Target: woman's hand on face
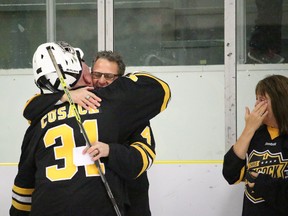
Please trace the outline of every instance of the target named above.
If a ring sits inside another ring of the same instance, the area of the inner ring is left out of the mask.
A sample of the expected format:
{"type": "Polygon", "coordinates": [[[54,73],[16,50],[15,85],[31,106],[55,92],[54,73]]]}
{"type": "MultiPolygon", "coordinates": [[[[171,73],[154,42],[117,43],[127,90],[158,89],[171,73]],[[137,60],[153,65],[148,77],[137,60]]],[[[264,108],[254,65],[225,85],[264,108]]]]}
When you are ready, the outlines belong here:
{"type": "MultiPolygon", "coordinates": [[[[90,91],[94,89],[93,87],[85,87],[74,90],[71,90],[70,93],[72,99],[74,103],[76,103],[82,107],[87,110],[92,109],[98,109],[96,108],[100,107],[101,98],[99,98],[99,97],[90,91]]],[[[61,99],[62,102],[64,102],[68,101],[67,96],[65,93],[61,99]]]]}
{"type": "Polygon", "coordinates": [[[261,102],[255,105],[254,109],[250,112],[249,108],[247,106],[246,109],[245,117],[246,127],[248,127],[253,129],[256,131],[261,125],[263,121],[268,114],[267,107],[267,101],[261,101],[261,102]]]}

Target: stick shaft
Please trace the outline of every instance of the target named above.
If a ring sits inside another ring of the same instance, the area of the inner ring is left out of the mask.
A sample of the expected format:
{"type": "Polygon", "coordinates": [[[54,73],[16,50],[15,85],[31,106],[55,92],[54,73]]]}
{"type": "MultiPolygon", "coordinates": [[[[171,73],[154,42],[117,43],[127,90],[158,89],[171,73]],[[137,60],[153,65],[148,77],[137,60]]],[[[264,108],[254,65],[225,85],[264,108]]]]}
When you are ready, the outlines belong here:
{"type": "MultiPolygon", "coordinates": [[[[82,121],[79,113],[77,108],[76,108],[75,104],[72,99],[71,95],[68,89],[63,76],[54,56],[53,51],[52,53],[51,47],[47,47],[47,50],[54,66],[56,70],[57,75],[59,79],[65,93],[67,95],[68,101],[74,112],[75,117],[85,140],[87,144],[91,147],[91,144],[87,134],[82,123],[82,121]]],[[[121,216],[121,214],[118,206],[111,190],[107,180],[101,168],[100,161],[101,160],[97,160],[96,162],[95,160],[95,164],[98,170],[99,170],[100,176],[105,187],[108,195],[112,203],[114,208],[117,215],[117,216],[121,216]]]]}

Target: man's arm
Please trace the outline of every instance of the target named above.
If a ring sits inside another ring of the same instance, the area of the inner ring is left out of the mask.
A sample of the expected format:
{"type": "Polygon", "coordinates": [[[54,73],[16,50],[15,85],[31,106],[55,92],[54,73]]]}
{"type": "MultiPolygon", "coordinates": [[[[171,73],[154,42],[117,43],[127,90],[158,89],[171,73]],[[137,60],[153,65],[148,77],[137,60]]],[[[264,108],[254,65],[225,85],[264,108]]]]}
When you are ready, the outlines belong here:
{"type": "MultiPolygon", "coordinates": [[[[68,101],[67,96],[64,92],[57,92],[59,93],[45,94],[39,94],[33,97],[29,100],[27,102],[24,109],[23,115],[27,120],[32,122],[39,119],[47,113],[55,108],[55,105],[63,103],[68,101]]],[[[74,103],[78,104],[89,111],[90,108],[95,109],[100,106],[100,102],[102,100],[89,90],[91,90],[94,88],[90,87],[82,87],[84,88],[80,88],[73,90],[70,91],[71,96],[74,103]]]]}
{"type": "Polygon", "coordinates": [[[112,170],[118,174],[122,178],[128,180],[134,179],[138,177],[149,168],[150,168],[156,156],[155,151],[155,142],[151,128],[149,124],[140,127],[133,132],[126,143],[111,143],[107,144],[102,142],[97,142],[92,145],[89,149],[84,150],[84,155],[85,153],[90,154],[94,161],[99,159],[103,157],[107,159],[106,165],[112,170]]]}
{"type": "Polygon", "coordinates": [[[24,108],[23,115],[27,120],[31,122],[36,121],[39,119],[44,115],[50,111],[54,109],[55,104],[60,100],[63,95],[63,92],[58,92],[60,93],[46,94],[39,94],[33,97],[27,101],[24,108]]]}
{"type": "Polygon", "coordinates": [[[155,149],[155,142],[153,134],[150,125],[146,125],[139,128],[133,132],[126,145],[119,145],[109,144],[110,152],[108,162],[108,166],[120,176],[124,179],[129,180],[134,179],[138,177],[148,169],[152,166],[156,156],[155,149]]]}
{"type": "MultiPolygon", "coordinates": [[[[103,101],[108,101],[113,108],[118,114],[119,122],[121,126],[120,129],[120,134],[130,134],[134,130],[144,124],[148,122],[157,115],[166,109],[170,100],[171,96],[170,88],[168,84],[162,80],[150,74],[146,73],[136,73],[134,74],[129,74],[125,77],[120,77],[107,87],[96,90],[96,94],[100,96],[103,101]]],[[[129,140],[125,136],[123,140],[129,140]]]]}

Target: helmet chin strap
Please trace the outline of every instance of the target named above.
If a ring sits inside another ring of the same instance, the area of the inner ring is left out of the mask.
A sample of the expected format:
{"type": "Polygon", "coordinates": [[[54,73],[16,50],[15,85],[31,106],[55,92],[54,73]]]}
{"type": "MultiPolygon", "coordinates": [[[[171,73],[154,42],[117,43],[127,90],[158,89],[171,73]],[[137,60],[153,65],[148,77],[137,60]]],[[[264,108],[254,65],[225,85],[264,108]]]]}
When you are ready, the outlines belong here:
{"type": "MultiPolygon", "coordinates": [[[[40,77],[38,80],[38,82],[34,81],[37,87],[41,90],[41,94],[49,94],[58,92],[63,91],[61,83],[59,79],[59,77],[56,81],[53,86],[45,77],[40,77]]],[[[67,86],[69,89],[73,87],[78,81],[79,80],[74,80],[76,81],[71,84],[70,84],[67,86]]]]}

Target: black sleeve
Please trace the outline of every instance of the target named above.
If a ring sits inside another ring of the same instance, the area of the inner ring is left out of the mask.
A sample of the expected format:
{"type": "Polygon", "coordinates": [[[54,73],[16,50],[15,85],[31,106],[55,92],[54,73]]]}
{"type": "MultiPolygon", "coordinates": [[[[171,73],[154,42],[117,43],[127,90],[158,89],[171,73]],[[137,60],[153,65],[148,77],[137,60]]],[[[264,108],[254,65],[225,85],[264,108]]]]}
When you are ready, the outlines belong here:
{"type": "Polygon", "coordinates": [[[27,130],[25,134],[21,148],[21,153],[20,160],[18,166],[18,172],[14,180],[14,185],[12,189],[12,204],[10,208],[10,216],[24,216],[29,215],[31,209],[32,195],[35,185],[35,175],[36,169],[34,161],[34,155],[35,145],[33,144],[37,141],[33,142],[30,140],[34,140],[34,133],[33,131],[34,125],[31,125],[27,130]]]}
{"type": "Polygon", "coordinates": [[[114,144],[116,143],[109,144],[110,150],[108,163],[107,165],[115,172],[124,179],[129,180],[134,179],[138,177],[148,169],[152,164],[156,156],[155,151],[155,142],[151,128],[149,125],[145,125],[134,131],[126,144],[114,144]]]}
{"type": "Polygon", "coordinates": [[[47,94],[39,94],[35,96],[28,100],[26,104],[23,112],[23,116],[29,121],[33,122],[38,120],[43,116],[50,111],[54,109],[55,104],[60,100],[64,93],[65,92],[57,92],[59,93],[47,94]]]}
{"type": "Polygon", "coordinates": [[[171,92],[168,84],[162,80],[150,74],[140,73],[136,73],[134,74],[128,75],[129,79],[133,81],[134,85],[129,85],[126,93],[124,94],[130,95],[129,100],[125,102],[131,106],[132,110],[140,110],[139,115],[143,115],[147,114],[149,119],[153,118],[155,116],[166,109],[171,97],[171,92]]]}
{"type": "Polygon", "coordinates": [[[275,211],[279,211],[279,215],[287,215],[288,209],[288,180],[286,179],[278,178],[274,178],[269,175],[260,173],[256,179],[254,189],[259,195],[263,197],[265,201],[275,209],[275,211]]]}
{"type": "Polygon", "coordinates": [[[233,184],[238,183],[242,181],[245,175],[245,167],[246,161],[241,159],[234,153],[233,146],[232,146],[229,151],[225,154],[224,159],[223,168],[222,173],[224,177],[229,184],[233,184]]]}
{"type": "MultiPolygon", "coordinates": [[[[166,109],[171,97],[171,92],[168,84],[162,80],[150,74],[144,73],[133,73],[135,74],[130,74],[125,77],[120,77],[107,87],[96,90],[95,94],[102,98],[102,101],[109,101],[115,108],[116,112],[118,112],[121,126],[120,129],[124,134],[128,134],[132,131],[149,121],[161,112],[166,109]]],[[[123,139],[127,141],[127,138],[123,139]]]]}

